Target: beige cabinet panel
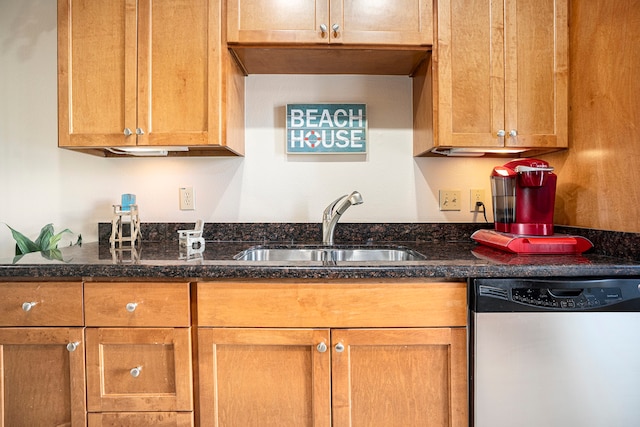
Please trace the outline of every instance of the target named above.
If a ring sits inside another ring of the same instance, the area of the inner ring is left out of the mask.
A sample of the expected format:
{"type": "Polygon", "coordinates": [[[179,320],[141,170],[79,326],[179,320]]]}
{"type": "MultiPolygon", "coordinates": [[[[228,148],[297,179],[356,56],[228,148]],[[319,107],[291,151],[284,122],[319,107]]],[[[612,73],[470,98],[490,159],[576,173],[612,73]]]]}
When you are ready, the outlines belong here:
{"type": "Polygon", "coordinates": [[[0,425],[13,427],[52,426],[66,425],[79,427],[86,425],[85,392],[85,374],[84,341],[82,328],[0,328],[0,406],[0,425]]]}
{"type": "Polygon", "coordinates": [[[83,326],[83,305],[82,301],[83,289],[81,282],[0,282],[0,326],[83,326]]]}
{"type": "Polygon", "coordinates": [[[88,414],[88,427],[189,427],[194,426],[193,413],[167,412],[122,412],[116,413],[110,412],[108,413],[92,413],[88,414]]]}
{"type": "Polygon", "coordinates": [[[418,329],[370,329],[332,330],[332,391],[333,427],[358,425],[369,426],[402,427],[411,425],[463,427],[467,425],[466,328],[422,328],[418,329]]]}
{"type": "Polygon", "coordinates": [[[437,38],[430,63],[423,64],[414,81],[414,114],[421,114],[414,121],[414,155],[422,155],[433,147],[500,148],[537,148],[548,151],[567,147],[568,117],[568,0],[474,0],[439,0],[437,7],[437,38]],[[430,120],[424,120],[425,110],[433,108],[433,136],[424,131],[430,126],[430,120]]]}
{"type": "Polygon", "coordinates": [[[174,1],[140,0],[117,0],[105,2],[74,0],[58,0],[58,60],[59,146],[112,156],[114,151],[105,147],[159,146],[194,147],[193,153],[183,155],[198,155],[198,149],[218,149],[226,147],[240,154],[243,150],[243,141],[227,138],[227,114],[231,115],[228,126],[234,126],[243,108],[244,85],[241,98],[234,90],[236,69],[230,56],[222,46],[221,3],[211,0],[178,0],[174,1]]]}
{"type": "Polygon", "coordinates": [[[201,427],[222,425],[253,426],[328,426],[330,422],[330,358],[328,330],[298,329],[226,329],[198,328],[199,363],[200,423],[201,427]],[[325,345],[324,351],[320,351],[318,345],[325,345]]]}
{"type": "Polygon", "coordinates": [[[428,0],[386,0],[373,2],[365,0],[301,0],[293,2],[284,2],[276,0],[230,0],[228,4],[227,21],[228,26],[227,33],[229,43],[252,44],[280,44],[284,43],[301,44],[307,43],[318,44],[336,43],[343,44],[411,45],[431,45],[433,40],[433,9],[432,2],[428,0]]]}
{"type": "Polygon", "coordinates": [[[86,328],[87,385],[87,404],[89,412],[142,411],[193,411],[192,392],[191,345],[190,328],[86,328]]]}
{"type": "Polygon", "coordinates": [[[85,314],[86,326],[115,327],[190,327],[190,302],[189,283],[145,282],[124,282],[120,283],[106,282],[86,282],[84,288],[85,314]]]}

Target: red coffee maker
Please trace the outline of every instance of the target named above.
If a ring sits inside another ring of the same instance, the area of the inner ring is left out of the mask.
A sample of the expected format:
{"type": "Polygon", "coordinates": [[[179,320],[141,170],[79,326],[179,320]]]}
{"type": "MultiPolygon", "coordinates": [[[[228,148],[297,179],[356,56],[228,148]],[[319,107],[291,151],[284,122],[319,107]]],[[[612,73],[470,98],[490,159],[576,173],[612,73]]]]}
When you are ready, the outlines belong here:
{"type": "Polygon", "coordinates": [[[494,168],[491,176],[493,207],[495,230],[502,232],[514,234],[547,236],[553,234],[553,218],[557,177],[547,162],[536,159],[519,159],[494,168]]]}
{"type": "Polygon", "coordinates": [[[491,177],[494,223],[495,230],[479,230],[472,235],[473,239],[480,243],[500,249],[518,253],[580,253],[592,247],[591,242],[579,236],[555,235],[553,221],[557,177],[553,172],[553,168],[544,160],[524,158],[514,160],[493,169],[491,177]]]}

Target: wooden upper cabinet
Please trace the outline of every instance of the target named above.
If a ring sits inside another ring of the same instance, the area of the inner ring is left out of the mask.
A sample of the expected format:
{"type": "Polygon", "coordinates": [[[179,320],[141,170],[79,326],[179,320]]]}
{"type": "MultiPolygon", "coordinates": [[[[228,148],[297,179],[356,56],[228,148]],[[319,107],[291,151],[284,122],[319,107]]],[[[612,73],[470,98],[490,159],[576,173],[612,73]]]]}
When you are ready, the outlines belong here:
{"type": "MultiPolygon", "coordinates": [[[[568,111],[568,0],[438,0],[437,5],[437,38],[433,52],[433,143],[416,144],[416,156],[433,147],[532,148],[554,149],[567,147],[568,111]]],[[[431,91],[423,90],[423,85],[414,86],[414,101],[431,103],[424,98],[431,95],[431,91]]],[[[423,84],[432,84],[426,77],[423,84]]]]}
{"type": "Polygon", "coordinates": [[[231,59],[221,51],[221,5],[213,0],[178,0],[169,2],[153,0],[116,0],[110,1],[58,0],[59,146],[71,148],[149,146],[175,146],[198,147],[225,145],[222,105],[227,104],[221,89],[231,59]]]}
{"type": "Polygon", "coordinates": [[[433,13],[432,2],[428,0],[391,0],[372,2],[368,0],[303,0],[288,2],[273,0],[229,0],[227,14],[227,34],[229,43],[260,44],[304,43],[321,44],[333,43],[348,44],[404,45],[420,46],[433,44],[433,13]]]}

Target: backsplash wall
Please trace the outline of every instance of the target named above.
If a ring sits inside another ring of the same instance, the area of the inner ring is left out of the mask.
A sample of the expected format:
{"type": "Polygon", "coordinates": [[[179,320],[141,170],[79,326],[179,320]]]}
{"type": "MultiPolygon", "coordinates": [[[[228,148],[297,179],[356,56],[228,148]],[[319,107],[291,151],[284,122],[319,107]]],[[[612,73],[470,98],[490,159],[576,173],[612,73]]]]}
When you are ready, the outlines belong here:
{"type": "MultiPolygon", "coordinates": [[[[469,188],[483,188],[489,198],[489,173],[496,159],[412,158],[411,78],[395,76],[314,76],[252,75],[247,78],[246,105],[246,158],[162,158],[112,159],[100,158],[57,148],[56,2],[48,0],[26,0],[19,2],[0,0],[0,198],[0,220],[35,239],[44,224],[53,223],[57,231],[66,228],[82,234],[85,241],[97,241],[98,223],[111,221],[112,204],[119,202],[121,193],[136,193],[143,222],[192,222],[199,218],[209,222],[319,222],[325,206],[340,195],[356,190],[362,193],[365,203],[350,209],[344,214],[344,222],[472,222],[485,220],[469,210],[469,188]],[[367,104],[369,151],[367,155],[286,156],[285,151],[285,103],[309,103],[313,102],[354,102],[367,104]],[[438,209],[438,189],[462,189],[462,211],[442,212],[438,209]],[[178,189],[182,186],[194,186],[196,211],[178,210],[178,189]]],[[[0,258],[12,256],[15,245],[8,229],[0,223],[0,258]]]]}

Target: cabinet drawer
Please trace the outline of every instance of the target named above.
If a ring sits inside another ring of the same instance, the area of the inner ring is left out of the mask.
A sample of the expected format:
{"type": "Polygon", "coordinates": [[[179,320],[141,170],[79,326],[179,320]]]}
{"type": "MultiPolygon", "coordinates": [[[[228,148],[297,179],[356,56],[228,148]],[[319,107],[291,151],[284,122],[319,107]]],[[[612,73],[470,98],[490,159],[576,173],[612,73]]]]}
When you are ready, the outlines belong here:
{"type": "Polygon", "coordinates": [[[333,281],[329,283],[266,281],[262,282],[201,282],[197,288],[197,306],[198,326],[247,327],[255,326],[264,327],[416,327],[467,326],[467,301],[466,282],[418,282],[410,281],[380,282],[333,281]]]}
{"type": "Polygon", "coordinates": [[[194,425],[193,418],[193,414],[189,412],[182,413],[174,412],[144,412],[140,413],[132,412],[111,412],[109,413],[94,413],[88,414],[88,427],[115,427],[138,426],[169,427],[190,427],[194,425]]]}
{"type": "Polygon", "coordinates": [[[85,317],[87,326],[101,326],[108,327],[112,326],[149,327],[190,327],[190,314],[189,283],[143,282],[138,283],[88,282],[85,286],[85,317]]]}
{"type": "Polygon", "coordinates": [[[89,412],[120,411],[193,411],[192,390],[191,341],[190,328],[86,328],[87,391],[87,405],[89,412]]]}
{"type": "Polygon", "coordinates": [[[0,282],[0,326],[83,326],[82,289],[82,283],[78,282],[0,282]]]}

